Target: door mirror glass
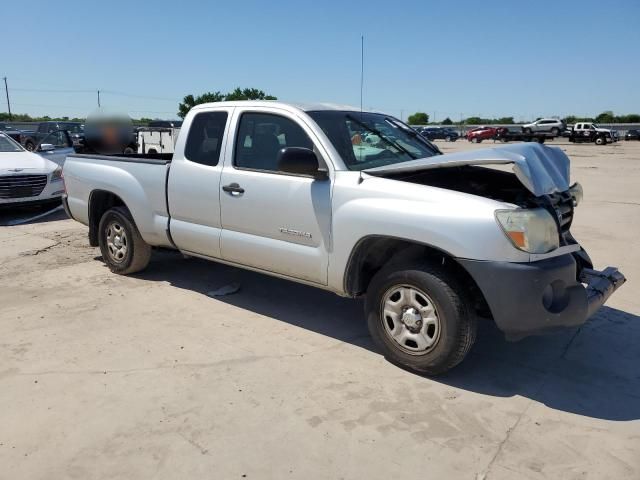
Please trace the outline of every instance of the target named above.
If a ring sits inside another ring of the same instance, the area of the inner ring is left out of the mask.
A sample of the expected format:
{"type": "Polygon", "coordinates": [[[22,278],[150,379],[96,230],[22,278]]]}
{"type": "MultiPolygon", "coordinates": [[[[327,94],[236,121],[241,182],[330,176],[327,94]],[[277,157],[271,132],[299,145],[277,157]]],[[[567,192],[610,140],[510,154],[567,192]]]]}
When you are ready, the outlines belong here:
{"type": "Polygon", "coordinates": [[[281,149],[278,153],[278,171],[299,175],[308,175],[313,177],[318,180],[327,178],[327,172],[319,169],[319,162],[317,156],[311,149],[300,147],[288,147],[281,149]]]}
{"type": "Polygon", "coordinates": [[[38,151],[44,152],[51,151],[55,150],[55,146],[52,144],[48,143],[44,143],[39,146],[38,151]]]}

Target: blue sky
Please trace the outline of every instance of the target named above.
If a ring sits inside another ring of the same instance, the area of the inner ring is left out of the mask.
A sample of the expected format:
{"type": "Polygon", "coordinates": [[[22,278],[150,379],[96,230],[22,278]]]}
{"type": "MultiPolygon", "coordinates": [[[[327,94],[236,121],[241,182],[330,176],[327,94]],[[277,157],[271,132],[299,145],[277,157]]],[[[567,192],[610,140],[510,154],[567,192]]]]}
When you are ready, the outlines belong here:
{"type": "MultiPolygon", "coordinates": [[[[238,86],[259,88],[283,100],[307,102],[325,101],[358,105],[360,96],[360,35],[365,36],[365,73],[364,106],[401,116],[424,110],[437,119],[474,115],[491,116],[515,115],[516,120],[564,114],[592,115],[608,109],[620,114],[640,112],[640,1],[546,1],[528,2],[479,0],[473,1],[280,1],[262,2],[250,0],[221,2],[158,0],[153,2],[29,0],[28,15],[3,16],[0,76],[8,76],[13,111],[19,113],[84,116],[96,107],[96,89],[102,89],[102,105],[140,117],[174,118],[178,102],[185,94],[219,90],[225,92],[238,86]]],[[[5,99],[0,96],[0,111],[6,111],[5,99]]]]}

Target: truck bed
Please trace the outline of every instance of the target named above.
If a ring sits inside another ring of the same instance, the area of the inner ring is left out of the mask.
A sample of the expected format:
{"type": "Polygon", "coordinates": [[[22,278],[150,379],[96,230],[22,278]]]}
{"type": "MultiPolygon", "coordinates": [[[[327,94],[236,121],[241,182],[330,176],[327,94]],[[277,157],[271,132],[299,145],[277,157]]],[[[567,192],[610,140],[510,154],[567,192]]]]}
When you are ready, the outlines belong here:
{"type": "Polygon", "coordinates": [[[89,225],[92,201],[99,197],[104,192],[109,192],[121,200],[128,207],[136,221],[137,226],[143,239],[152,246],[172,247],[167,230],[169,217],[166,194],[166,182],[172,155],[168,154],[95,155],[89,154],[74,154],[68,156],[65,162],[63,172],[67,194],[66,199],[69,212],[76,221],[89,225]]]}

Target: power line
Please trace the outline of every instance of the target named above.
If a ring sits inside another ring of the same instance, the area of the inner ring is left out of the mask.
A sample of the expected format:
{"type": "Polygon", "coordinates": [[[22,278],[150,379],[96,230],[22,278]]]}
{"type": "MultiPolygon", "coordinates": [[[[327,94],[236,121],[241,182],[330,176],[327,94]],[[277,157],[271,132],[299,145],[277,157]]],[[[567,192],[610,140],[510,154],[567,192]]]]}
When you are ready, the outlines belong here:
{"type": "MultiPolygon", "coordinates": [[[[93,94],[97,90],[71,89],[45,89],[23,88],[12,88],[10,90],[18,92],[51,93],[89,93],[93,94]]],[[[146,99],[175,102],[179,101],[179,99],[173,98],[154,96],[142,95],[118,91],[108,90],[100,90],[100,94],[104,94],[134,98],[146,99]]]]}

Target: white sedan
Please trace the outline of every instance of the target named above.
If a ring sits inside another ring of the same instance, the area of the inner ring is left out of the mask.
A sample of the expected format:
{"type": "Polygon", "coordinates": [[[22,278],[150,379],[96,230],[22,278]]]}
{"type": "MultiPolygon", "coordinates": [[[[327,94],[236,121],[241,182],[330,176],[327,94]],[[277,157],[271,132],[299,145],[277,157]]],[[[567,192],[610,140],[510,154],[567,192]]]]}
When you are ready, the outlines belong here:
{"type": "Polygon", "coordinates": [[[42,156],[50,152],[55,152],[56,146],[52,144],[41,144],[39,148],[41,154],[27,151],[7,135],[0,132],[0,207],[24,205],[59,201],[64,191],[64,184],[62,178],[62,167],[53,161],[47,159],[42,156]]]}

